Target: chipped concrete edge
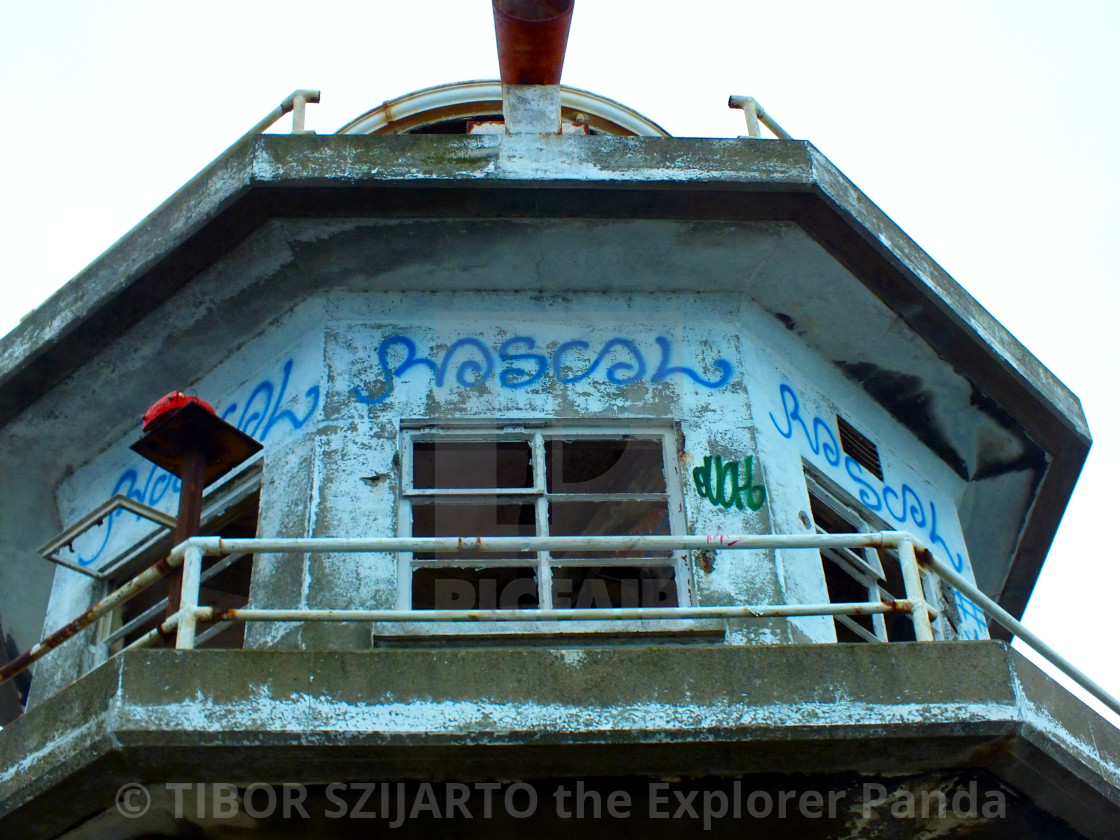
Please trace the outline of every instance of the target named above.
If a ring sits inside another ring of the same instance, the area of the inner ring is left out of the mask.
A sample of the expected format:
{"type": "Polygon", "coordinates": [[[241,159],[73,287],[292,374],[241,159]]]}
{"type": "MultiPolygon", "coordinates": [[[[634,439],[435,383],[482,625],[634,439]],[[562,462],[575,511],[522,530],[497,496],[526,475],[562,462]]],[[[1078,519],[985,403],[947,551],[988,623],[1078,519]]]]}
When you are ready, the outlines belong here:
{"type": "Polygon", "coordinates": [[[1066,756],[1066,768],[1120,807],[1120,732],[1110,722],[1080,701],[1016,650],[1009,649],[1010,680],[1016,694],[1021,720],[1020,735],[1028,743],[1052,755],[1057,754],[1066,756]],[[1045,704],[1042,691],[1049,693],[1063,692],[1063,700],[1075,702],[1079,720],[1073,722],[1071,713],[1057,703],[1045,704]],[[1075,731],[1080,723],[1081,732],[1075,731]]]}
{"type": "Polygon", "coordinates": [[[99,758],[119,748],[114,729],[113,717],[121,699],[121,678],[124,663],[118,658],[107,663],[42,704],[47,713],[70,720],[84,712],[91,712],[85,719],[68,728],[34,726],[41,714],[26,714],[0,732],[0,817],[7,815],[63,782],[68,777],[82,771],[99,758]],[[20,756],[13,761],[9,760],[17,750],[20,756]]]}
{"type": "Polygon", "coordinates": [[[1058,410],[1065,425],[1078,436],[1087,448],[1092,440],[1080,400],[1067,386],[1004,327],[986,308],[958,283],[822,154],[810,146],[813,179],[824,198],[853,222],[853,230],[863,229],[879,250],[917,280],[944,309],[982,338],[1004,367],[1037,396],[1040,402],[1051,405],[1058,410]]]}
{"type": "Polygon", "coordinates": [[[173,194],[77,275],[21,320],[17,327],[0,339],[0,385],[33,362],[46,348],[78,330],[91,314],[105,306],[136,282],[154,265],[210,221],[222,207],[233,201],[251,186],[251,160],[249,147],[239,143],[222,155],[173,194]]]}

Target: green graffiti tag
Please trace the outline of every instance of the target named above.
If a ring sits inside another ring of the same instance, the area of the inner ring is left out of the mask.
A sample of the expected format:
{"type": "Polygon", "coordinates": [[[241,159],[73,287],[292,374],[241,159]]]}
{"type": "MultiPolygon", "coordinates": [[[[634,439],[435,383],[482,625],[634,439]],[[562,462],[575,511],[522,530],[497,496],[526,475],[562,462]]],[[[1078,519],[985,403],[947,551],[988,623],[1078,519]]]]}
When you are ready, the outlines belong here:
{"type": "Polygon", "coordinates": [[[764,486],[753,484],[753,455],[743,459],[743,483],[740,483],[740,461],[732,461],[725,464],[721,456],[704,456],[703,466],[694,468],[693,477],[698,493],[714,505],[729,509],[733,507],[743,511],[744,507],[757,512],[765,502],[766,494],[764,486]]]}

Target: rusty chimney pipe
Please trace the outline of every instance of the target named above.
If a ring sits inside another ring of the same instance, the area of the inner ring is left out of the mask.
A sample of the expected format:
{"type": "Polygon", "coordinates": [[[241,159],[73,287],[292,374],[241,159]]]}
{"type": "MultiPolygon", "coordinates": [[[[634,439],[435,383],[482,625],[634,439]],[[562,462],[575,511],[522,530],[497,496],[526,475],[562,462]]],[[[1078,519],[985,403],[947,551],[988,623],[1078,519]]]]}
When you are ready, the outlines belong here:
{"type": "Polygon", "coordinates": [[[504,85],[559,85],[563,66],[575,0],[492,0],[501,79],[504,85]]]}

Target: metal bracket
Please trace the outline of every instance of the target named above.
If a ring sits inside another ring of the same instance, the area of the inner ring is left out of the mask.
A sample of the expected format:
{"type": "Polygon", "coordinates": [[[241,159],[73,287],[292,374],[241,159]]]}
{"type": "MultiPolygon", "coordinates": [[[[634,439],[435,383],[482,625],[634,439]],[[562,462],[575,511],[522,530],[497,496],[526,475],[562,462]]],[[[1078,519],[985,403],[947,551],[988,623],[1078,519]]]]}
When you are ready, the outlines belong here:
{"type": "Polygon", "coordinates": [[[795,139],[771,118],[757,101],[753,97],[732,95],[728,101],[728,107],[734,109],[742,109],[745,114],[749,138],[761,139],[761,132],[759,126],[760,122],[768,128],[777,138],[788,140],[795,139]]]}
{"type": "MultiPolygon", "coordinates": [[[[126,510],[173,531],[176,524],[175,517],[157,509],[139,502],[125,495],[117,494],[96,508],[38,549],[38,553],[45,559],[100,580],[105,579],[106,573],[96,571],[56,555],[58,551],[71,545],[74,540],[94,527],[100,526],[112,515],[121,510],[126,510]]],[[[114,564],[101,564],[106,568],[111,568],[114,564]]]]}

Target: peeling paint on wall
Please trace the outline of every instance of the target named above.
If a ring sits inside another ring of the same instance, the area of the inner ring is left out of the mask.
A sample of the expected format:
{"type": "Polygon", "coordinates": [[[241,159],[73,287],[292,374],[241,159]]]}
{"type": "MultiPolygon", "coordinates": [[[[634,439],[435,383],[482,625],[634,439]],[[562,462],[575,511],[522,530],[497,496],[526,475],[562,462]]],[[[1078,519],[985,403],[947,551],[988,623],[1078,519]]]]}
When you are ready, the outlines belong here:
{"type": "MultiPolygon", "coordinates": [[[[318,431],[326,457],[314,460],[308,511],[308,528],[317,535],[346,536],[376,521],[378,533],[395,534],[400,465],[393,457],[401,421],[442,423],[546,422],[594,423],[623,430],[634,424],[671,421],[679,428],[682,450],[671,466],[703,502],[685,492],[675,503],[682,530],[694,533],[760,533],[784,529],[771,520],[771,480],[779,482],[778,506],[791,505],[787,484],[794,478],[803,484],[798,453],[830,469],[867,507],[922,523],[948,546],[958,537],[943,525],[943,496],[929,497],[924,485],[906,476],[880,486],[845,460],[833,429],[805,407],[800,395],[848,387],[835,372],[783,378],[765,366],[767,339],[727,319],[734,303],[721,295],[666,295],[573,293],[529,298],[506,292],[479,292],[469,297],[425,293],[373,292],[334,298],[318,333],[305,322],[284,355],[267,360],[251,341],[237,358],[198,380],[208,395],[221,390],[229,396],[219,404],[221,416],[273,446],[311,427],[317,413],[331,418],[318,431]],[[756,436],[766,434],[787,448],[769,451],[766,487],[760,480],[756,436]],[[752,409],[744,389],[748,381],[760,386],[774,380],[778,401],[764,387],[754,395],[764,407],[752,409]],[[799,460],[796,472],[773,466],[792,455],[799,460]],[[246,369],[263,371],[252,379],[237,375],[246,369]],[[373,473],[385,480],[363,481],[373,473]]],[[[754,603],[809,600],[821,569],[805,562],[783,568],[772,552],[719,552],[690,585],[696,603],[754,603]]],[[[397,560],[386,555],[358,565],[350,558],[319,558],[301,572],[319,607],[390,602],[397,560]]],[[[174,479],[149,466],[121,465],[117,448],[72,475],[61,494],[72,517],[101,501],[90,488],[117,489],[145,502],[170,505],[176,493],[174,479]]],[[[106,555],[146,526],[119,516],[110,539],[87,550],[84,559],[106,555]]],[[[735,643],[789,641],[784,622],[728,636],[735,643]]],[[[959,611],[965,624],[977,621],[965,603],[959,611]]],[[[269,486],[296,480],[272,474],[269,486]]],[[[289,469],[288,461],[272,459],[272,469],[289,469]]],[[[270,597],[254,583],[265,607],[270,597]]]]}

